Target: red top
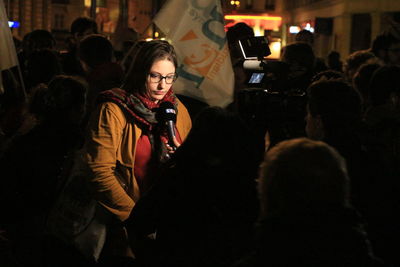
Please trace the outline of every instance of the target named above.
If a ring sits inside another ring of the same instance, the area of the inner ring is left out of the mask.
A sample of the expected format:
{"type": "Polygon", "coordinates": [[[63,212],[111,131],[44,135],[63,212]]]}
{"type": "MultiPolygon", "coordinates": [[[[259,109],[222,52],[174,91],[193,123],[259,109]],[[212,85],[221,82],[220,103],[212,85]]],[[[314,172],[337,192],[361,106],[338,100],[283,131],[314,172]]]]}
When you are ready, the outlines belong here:
{"type": "MultiPolygon", "coordinates": [[[[143,187],[146,182],[149,178],[147,176],[149,172],[149,163],[151,159],[152,153],[151,144],[148,135],[142,134],[138,140],[136,146],[136,154],[134,162],[134,175],[137,181],[140,191],[143,192],[143,187]]],[[[176,137],[179,143],[182,143],[182,141],[176,127],[175,128],[176,137]]],[[[161,141],[164,143],[168,140],[163,136],[161,136],[161,141]]]]}

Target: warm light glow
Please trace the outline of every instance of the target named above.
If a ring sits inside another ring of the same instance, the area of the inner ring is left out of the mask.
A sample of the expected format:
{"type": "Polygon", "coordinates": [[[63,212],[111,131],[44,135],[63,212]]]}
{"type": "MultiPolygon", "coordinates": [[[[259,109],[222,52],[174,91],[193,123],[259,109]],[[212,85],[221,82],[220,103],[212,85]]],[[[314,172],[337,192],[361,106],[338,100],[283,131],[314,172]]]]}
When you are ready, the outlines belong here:
{"type": "Polygon", "coordinates": [[[264,34],[261,28],[258,26],[259,27],[254,27],[253,29],[255,37],[256,36],[264,36],[264,34]]]}
{"type": "Polygon", "coordinates": [[[154,33],[154,37],[157,38],[159,37],[159,33],[157,31],[154,33]]]}
{"type": "Polygon", "coordinates": [[[240,5],[240,1],[235,1],[235,3],[238,7],[240,5]]]}
{"type": "Polygon", "coordinates": [[[228,20],[238,20],[242,19],[257,20],[264,20],[281,21],[282,19],[282,17],[276,16],[265,16],[247,15],[225,15],[224,18],[228,20]]]}
{"type": "Polygon", "coordinates": [[[269,46],[271,53],[270,57],[269,55],[268,58],[271,59],[278,59],[280,58],[281,46],[281,42],[279,41],[274,41],[270,43],[269,46]]]}
{"type": "Polygon", "coordinates": [[[234,3],[236,2],[232,0],[230,3],[232,5],[236,4],[234,3]]]}
{"type": "Polygon", "coordinates": [[[153,38],[146,38],[145,41],[148,42],[153,40],[153,38]]]}

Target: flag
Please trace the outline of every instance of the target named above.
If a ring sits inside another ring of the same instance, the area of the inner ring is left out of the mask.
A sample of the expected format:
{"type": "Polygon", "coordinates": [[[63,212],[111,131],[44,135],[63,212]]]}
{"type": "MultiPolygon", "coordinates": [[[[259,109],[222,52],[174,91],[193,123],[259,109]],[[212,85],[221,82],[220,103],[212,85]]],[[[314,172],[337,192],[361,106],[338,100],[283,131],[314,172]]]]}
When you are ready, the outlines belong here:
{"type": "Polygon", "coordinates": [[[8,69],[12,67],[17,66],[18,62],[15,48],[11,32],[8,24],[8,20],[3,0],[0,0],[0,70],[8,69]]]}
{"type": "Polygon", "coordinates": [[[4,2],[3,0],[0,0],[0,94],[4,91],[1,72],[3,70],[11,68],[18,65],[18,62],[15,48],[11,32],[8,24],[8,20],[5,9],[4,2]]]}
{"type": "Polygon", "coordinates": [[[232,102],[233,98],[234,76],[232,67],[224,29],[224,22],[221,5],[219,0],[169,0],[155,17],[154,22],[160,30],[164,33],[175,48],[178,58],[178,65],[177,72],[179,77],[174,86],[174,92],[205,102],[210,105],[223,107],[232,102]]]}

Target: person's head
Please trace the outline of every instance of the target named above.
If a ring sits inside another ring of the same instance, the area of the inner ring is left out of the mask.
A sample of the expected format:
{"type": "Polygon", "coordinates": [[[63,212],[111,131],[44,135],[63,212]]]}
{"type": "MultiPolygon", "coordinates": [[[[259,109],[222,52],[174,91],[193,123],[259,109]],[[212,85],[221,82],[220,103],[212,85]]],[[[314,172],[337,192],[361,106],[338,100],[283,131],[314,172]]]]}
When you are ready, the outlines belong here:
{"type": "Polygon", "coordinates": [[[334,70],[338,71],[342,71],[342,62],[340,59],[340,53],[336,51],[331,51],[328,55],[327,59],[328,68],[334,70]]]}
{"type": "Polygon", "coordinates": [[[48,83],[54,76],[62,73],[62,69],[60,61],[58,55],[54,51],[47,49],[38,50],[31,53],[26,62],[26,74],[25,72],[27,92],[33,87],[41,83],[48,83]]]}
{"type": "Polygon", "coordinates": [[[307,43],[311,46],[313,46],[314,40],[314,34],[308,30],[304,29],[297,33],[295,37],[295,41],[299,42],[303,42],[307,43]]]}
{"type": "Polygon", "coordinates": [[[390,43],[390,38],[388,34],[383,34],[385,33],[378,35],[373,41],[371,47],[371,51],[373,54],[384,62],[387,60],[387,51],[389,47],[390,43]]]}
{"type": "Polygon", "coordinates": [[[260,168],[259,183],[259,194],[261,211],[260,216],[260,220],[272,215],[280,215],[300,212],[315,208],[325,208],[331,206],[349,206],[349,180],[344,159],[339,154],[336,150],[323,142],[319,141],[315,141],[305,138],[300,138],[281,142],[268,151],[260,168]]]}
{"type": "Polygon", "coordinates": [[[79,43],[81,39],[88,35],[92,34],[96,34],[98,33],[97,24],[95,20],[91,18],[87,17],[78,17],[72,22],[70,31],[75,40],[75,41],[79,43]]]}
{"type": "Polygon", "coordinates": [[[128,76],[130,74],[132,69],[134,65],[135,59],[139,52],[141,48],[146,42],[145,40],[139,40],[135,42],[130,46],[128,52],[127,50],[124,58],[121,62],[121,64],[125,72],[128,76]]]}
{"type": "Polygon", "coordinates": [[[400,95],[400,66],[382,66],[374,72],[370,81],[370,86],[369,90],[370,94],[369,100],[372,105],[375,106],[386,104],[390,104],[399,109],[400,105],[399,101],[400,95]]]}
{"type": "Polygon", "coordinates": [[[350,54],[346,60],[344,67],[344,72],[349,82],[352,82],[354,75],[358,70],[361,65],[368,63],[372,63],[376,62],[377,59],[373,53],[367,50],[360,50],[350,54]]]}
{"type": "Polygon", "coordinates": [[[386,63],[390,65],[400,65],[400,39],[397,38],[391,35],[389,35],[388,38],[388,43],[387,58],[386,63]]]}
{"type": "Polygon", "coordinates": [[[361,117],[361,98],[358,92],[345,82],[338,80],[327,80],[315,82],[308,87],[308,100],[306,122],[306,132],[308,137],[315,140],[326,140],[330,138],[340,137],[340,134],[352,129],[356,123],[358,123],[361,117]]]}
{"type": "Polygon", "coordinates": [[[95,69],[94,68],[105,63],[113,62],[113,47],[110,41],[105,37],[99,34],[91,34],[93,35],[88,35],[81,40],[78,47],[78,54],[79,58],[83,64],[85,70],[95,69]]]}
{"type": "Polygon", "coordinates": [[[304,68],[308,71],[312,71],[315,65],[315,56],[312,48],[308,43],[302,42],[295,42],[297,43],[292,43],[283,48],[282,61],[289,64],[290,65],[294,65],[299,66],[304,68]]]}
{"type": "Polygon", "coordinates": [[[345,80],[345,77],[343,73],[338,71],[332,70],[327,70],[318,73],[312,77],[311,82],[311,83],[316,82],[322,80],[345,80]]]}
{"type": "Polygon", "coordinates": [[[363,99],[364,108],[365,107],[369,105],[369,99],[370,91],[369,93],[370,86],[370,82],[374,72],[379,68],[382,66],[378,63],[366,63],[368,64],[363,64],[359,69],[354,76],[353,81],[353,86],[361,95],[363,99]]]}
{"type": "Polygon", "coordinates": [[[46,49],[53,50],[55,49],[56,43],[55,39],[51,33],[49,31],[45,30],[34,30],[24,36],[22,45],[25,53],[28,57],[34,51],[46,49]]]}
{"type": "Polygon", "coordinates": [[[73,125],[79,125],[85,114],[85,106],[87,86],[84,82],[77,78],[72,76],[60,75],[54,77],[47,86],[43,85],[39,88],[31,103],[31,112],[39,116],[44,121],[60,124],[73,125]]]}
{"type": "Polygon", "coordinates": [[[149,42],[144,43],[135,57],[132,67],[127,75],[123,88],[127,91],[131,93],[139,94],[148,98],[152,101],[157,102],[163,99],[166,94],[171,88],[176,79],[177,57],[173,46],[166,41],[158,40],[154,40],[149,42]]]}

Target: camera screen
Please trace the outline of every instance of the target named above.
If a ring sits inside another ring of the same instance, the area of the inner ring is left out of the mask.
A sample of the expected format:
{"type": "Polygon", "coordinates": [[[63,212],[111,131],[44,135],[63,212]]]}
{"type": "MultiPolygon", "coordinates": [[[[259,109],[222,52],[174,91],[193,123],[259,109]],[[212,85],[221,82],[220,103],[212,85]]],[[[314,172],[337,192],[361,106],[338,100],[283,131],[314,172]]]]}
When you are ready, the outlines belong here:
{"type": "Polygon", "coordinates": [[[256,84],[261,83],[262,80],[264,76],[264,73],[253,73],[251,76],[250,80],[249,81],[250,84],[256,84]]]}

